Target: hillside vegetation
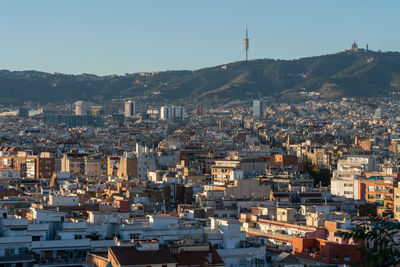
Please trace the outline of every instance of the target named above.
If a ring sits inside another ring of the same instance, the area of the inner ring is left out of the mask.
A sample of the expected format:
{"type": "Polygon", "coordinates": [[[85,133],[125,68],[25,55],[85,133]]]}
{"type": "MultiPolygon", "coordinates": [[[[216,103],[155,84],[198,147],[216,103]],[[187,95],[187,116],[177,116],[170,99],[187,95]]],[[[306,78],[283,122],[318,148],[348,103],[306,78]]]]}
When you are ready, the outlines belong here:
{"type": "Polygon", "coordinates": [[[77,75],[54,74],[32,71],[19,71],[13,72],[6,70],[0,71],[0,103],[15,103],[29,100],[41,103],[71,101],[82,99],[90,100],[95,99],[107,99],[119,97],[134,97],[139,96],[157,99],[181,99],[198,100],[219,98],[236,99],[242,99],[273,95],[277,97],[300,90],[319,92],[321,97],[330,98],[348,96],[363,97],[384,95],[392,91],[397,91],[400,87],[400,52],[387,52],[383,53],[363,50],[356,52],[343,52],[335,54],[304,58],[293,60],[281,60],[263,59],[230,63],[225,65],[201,69],[194,71],[168,71],[149,73],[139,73],[123,75],[98,76],[86,74],[77,75]]]}

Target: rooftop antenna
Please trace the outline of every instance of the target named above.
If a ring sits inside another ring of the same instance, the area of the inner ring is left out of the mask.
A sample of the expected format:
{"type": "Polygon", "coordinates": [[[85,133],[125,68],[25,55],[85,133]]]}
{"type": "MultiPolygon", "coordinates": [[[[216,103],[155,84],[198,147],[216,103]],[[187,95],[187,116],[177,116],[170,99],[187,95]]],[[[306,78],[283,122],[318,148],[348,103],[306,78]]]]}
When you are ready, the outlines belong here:
{"type": "Polygon", "coordinates": [[[244,40],[244,47],[246,54],[246,61],[248,61],[248,54],[249,44],[248,31],[248,27],[246,22],[246,36],[244,40]]]}

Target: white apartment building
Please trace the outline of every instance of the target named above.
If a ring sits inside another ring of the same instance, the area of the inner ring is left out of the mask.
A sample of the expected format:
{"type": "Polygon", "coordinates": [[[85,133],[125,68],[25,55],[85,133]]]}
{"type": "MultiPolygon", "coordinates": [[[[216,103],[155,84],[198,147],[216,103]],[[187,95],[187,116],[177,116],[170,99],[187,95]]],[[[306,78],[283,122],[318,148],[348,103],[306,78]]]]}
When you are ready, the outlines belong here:
{"type": "Polygon", "coordinates": [[[339,160],[337,164],[337,170],[333,170],[333,175],[331,181],[331,191],[332,195],[341,196],[354,199],[358,199],[359,193],[359,189],[357,177],[361,176],[363,172],[374,171],[379,171],[379,166],[377,163],[377,159],[373,156],[357,155],[355,156],[350,156],[346,158],[339,160]]]}
{"type": "Polygon", "coordinates": [[[79,204],[79,196],[74,194],[66,195],[58,195],[50,194],[49,197],[49,205],[54,206],[78,206],[79,204]]]}
{"type": "Polygon", "coordinates": [[[265,262],[265,252],[266,254],[265,246],[261,243],[259,239],[252,240],[251,238],[246,238],[246,232],[242,231],[241,228],[242,223],[235,220],[211,218],[211,226],[204,229],[205,239],[213,245],[223,260],[226,266],[264,266],[265,262]]]}

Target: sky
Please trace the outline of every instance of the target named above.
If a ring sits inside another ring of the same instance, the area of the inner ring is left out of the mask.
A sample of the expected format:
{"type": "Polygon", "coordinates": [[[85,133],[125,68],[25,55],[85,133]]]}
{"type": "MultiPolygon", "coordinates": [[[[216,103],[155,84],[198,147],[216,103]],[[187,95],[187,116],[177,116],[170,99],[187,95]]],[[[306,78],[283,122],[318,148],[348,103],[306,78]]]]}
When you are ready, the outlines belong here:
{"type": "Polygon", "coordinates": [[[21,70],[33,70],[76,74],[83,73],[91,73],[99,75],[120,74],[148,71],[177,70],[188,69],[193,70],[245,59],[243,44],[246,22],[248,25],[250,42],[249,59],[269,58],[280,59],[292,59],[338,52],[350,47],[355,40],[361,48],[368,44],[371,50],[400,51],[400,21],[397,14],[400,9],[400,1],[394,0],[377,1],[363,0],[244,0],[240,1],[232,0],[100,0],[0,0],[0,69],[21,70]]]}

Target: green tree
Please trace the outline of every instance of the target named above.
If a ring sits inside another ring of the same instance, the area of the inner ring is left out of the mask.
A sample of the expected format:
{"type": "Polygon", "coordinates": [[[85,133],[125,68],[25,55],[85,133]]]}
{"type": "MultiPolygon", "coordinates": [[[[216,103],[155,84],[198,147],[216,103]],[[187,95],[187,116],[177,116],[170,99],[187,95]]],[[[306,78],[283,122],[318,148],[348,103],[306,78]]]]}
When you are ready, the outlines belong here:
{"type": "Polygon", "coordinates": [[[331,173],[329,169],[319,165],[312,164],[310,160],[306,159],[304,160],[303,161],[303,167],[313,179],[314,181],[314,185],[318,185],[320,183],[324,186],[328,186],[330,185],[331,173]]]}
{"type": "Polygon", "coordinates": [[[394,266],[400,263],[400,252],[399,248],[400,244],[398,239],[400,238],[400,226],[398,223],[381,218],[382,217],[375,216],[369,221],[365,221],[354,230],[348,233],[344,232],[339,234],[347,239],[351,238],[356,241],[360,241],[365,244],[360,250],[362,260],[358,263],[353,264],[357,266],[374,267],[394,266]]]}

